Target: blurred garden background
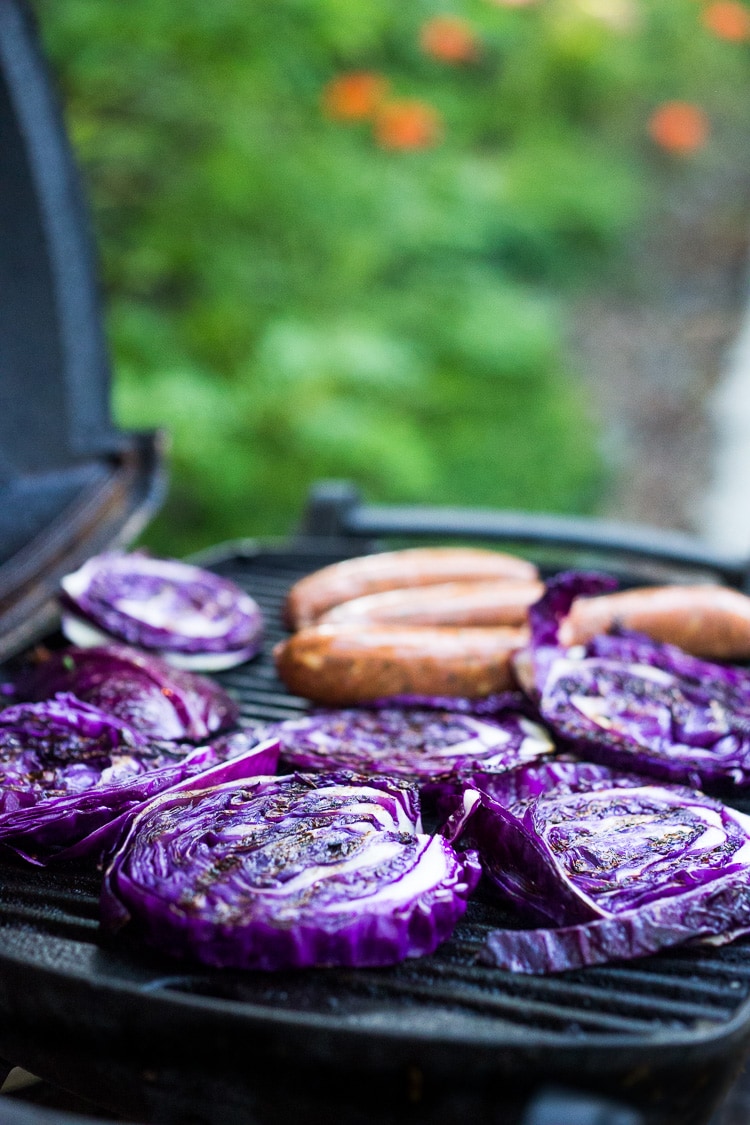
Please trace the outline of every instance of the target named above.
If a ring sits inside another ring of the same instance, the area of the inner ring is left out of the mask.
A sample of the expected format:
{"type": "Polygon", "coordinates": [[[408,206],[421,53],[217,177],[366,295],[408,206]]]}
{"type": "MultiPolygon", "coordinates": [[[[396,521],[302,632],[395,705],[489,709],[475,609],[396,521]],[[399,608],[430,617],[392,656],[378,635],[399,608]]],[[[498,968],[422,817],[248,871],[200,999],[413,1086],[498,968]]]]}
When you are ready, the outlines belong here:
{"type": "MultiPolygon", "coordinates": [[[[35,0],[34,5],[93,207],[113,362],[115,415],[122,427],[164,426],[172,435],[170,496],[144,540],[158,551],[183,553],[232,536],[288,534],[313,479],[340,476],[358,482],[369,500],[425,501],[573,512],[605,511],[617,501],[618,446],[631,440],[613,415],[631,400],[628,348],[650,352],[657,392],[652,410],[670,402],[670,379],[685,366],[677,356],[653,356],[654,317],[620,314],[685,299],[684,278],[700,275],[704,293],[721,291],[719,322],[684,347],[709,345],[708,368],[732,332],[743,287],[750,200],[750,5],[732,0],[283,0],[35,0]]],[[[691,445],[690,410],[678,423],[691,445]]]]}

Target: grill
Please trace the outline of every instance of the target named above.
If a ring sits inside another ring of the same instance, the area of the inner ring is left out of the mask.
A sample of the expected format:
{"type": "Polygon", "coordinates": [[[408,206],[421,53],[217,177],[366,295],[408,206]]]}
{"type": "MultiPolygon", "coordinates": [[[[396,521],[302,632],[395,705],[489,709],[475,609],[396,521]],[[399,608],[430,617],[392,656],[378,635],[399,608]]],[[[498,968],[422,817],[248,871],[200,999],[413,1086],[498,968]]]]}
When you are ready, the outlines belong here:
{"type": "MultiPolygon", "coordinates": [[[[549,1083],[566,1084],[620,1100],[655,1125],[704,1123],[741,1060],[750,1031],[750,942],[719,949],[684,949],[632,963],[593,968],[549,978],[519,976],[479,965],[475,956],[488,928],[514,923],[491,899],[475,898],[453,937],[433,955],[384,970],[323,970],[268,975],[191,967],[122,941],[102,943],[97,922],[98,878],[84,871],[37,870],[6,862],[0,872],[0,1054],[46,1079],[138,1120],[196,1125],[280,1122],[295,1116],[312,1123],[339,1120],[367,1125],[407,1122],[453,1125],[474,1113],[489,1122],[522,1122],[531,1098],[549,1083]]],[[[243,718],[274,721],[298,714],[308,704],[287,694],[275,676],[269,649],[283,633],[278,610],[289,584],[314,568],[343,557],[342,545],[326,550],[308,543],[298,547],[228,547],[203,558],[258,599],[269,623],[268,642],[261,658],[218,677],[240,702],[243,718]]]]}
{"type": "MultiPolygon", "coordinates": [[[[36,869],[0,860],[0,1056],[114,1113],[160,1125],[270,1125],[294,1119],[310,1125],[457,1125],[473,1116],[491,1125],[702,1125],[741,1062],[750,1034],[750,945],[741,942],[722,950],[685,949],[634,963],[541,978],[517,976],[478,965],[475,955],[489,927],[514,924],[492,901],[477,896],[453,937],[432,956],[385,970],[326,970],[269,975],[197,969],[127,943],[102,941],[98,925],[98,877],[82,869],[36,869]]],[[[159,503],[164,483],[159,436],[117,433],[108,415],[108,371],[84,207],[57,107],[23,0],[0,0],[0,375],[0,660],[8,660],[53,628],[58,579],[96,551],[131,540],[159,503]]],[[[747,586],[748,560],[720,559],[685,536],[509,513],[368,508],[344,485],[318,488],[297,540],[281,545],[228,544],[197,560],[232,578],[260,602],[269,625],[267,649],[259,659],[219,677],[239,699],[244,717],[272,721],[298,714],[307,704],[285,693],[272,668],[269,649],[282,632],[278,609],[290,582],[323,564],[374,548],[380,536],[396,547],[403,539],[505,540],[533,548],[545,565],[590,563],[604,551],[608,569],[631,582],[703,572],[740,587],[747,586]]],[[[0,1106],[3,1125],[36,1125],[48,1115],[4,1098],[0,1106]]]]}

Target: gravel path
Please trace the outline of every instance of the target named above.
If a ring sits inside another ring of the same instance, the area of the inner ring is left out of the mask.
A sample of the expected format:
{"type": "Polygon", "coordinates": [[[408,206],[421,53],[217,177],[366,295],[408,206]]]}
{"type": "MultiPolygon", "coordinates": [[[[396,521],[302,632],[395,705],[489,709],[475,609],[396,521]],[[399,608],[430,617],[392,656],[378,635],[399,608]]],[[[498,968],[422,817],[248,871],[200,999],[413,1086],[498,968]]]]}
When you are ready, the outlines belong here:
{"type": "Polygon", "coordinates": [[[738,182],[736,176],[709,191],[688,190],[655,225],[656,229],[633,245],[629,258],[630,284],[586,300],[578,307],[572,348],[574,359],[588,389],[592,412],[600,430],[603,456],[610,473],[610,484],[599,515],[696,533],[729,550],[740,540],[750,555],[750,501],[740,530],[732,515],[750,484],[750,320],[743,331],[748,301],[747,277],[750,180],[738,182]],[[734,465],[742,464],[742,482],[734,465]]]}

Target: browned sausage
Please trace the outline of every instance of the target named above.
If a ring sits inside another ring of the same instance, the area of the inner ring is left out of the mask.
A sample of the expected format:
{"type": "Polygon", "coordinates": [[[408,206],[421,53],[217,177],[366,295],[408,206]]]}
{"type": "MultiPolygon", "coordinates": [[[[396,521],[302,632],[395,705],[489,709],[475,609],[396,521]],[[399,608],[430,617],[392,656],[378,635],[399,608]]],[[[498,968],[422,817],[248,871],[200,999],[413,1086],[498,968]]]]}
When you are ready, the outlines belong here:
{"type": "Polygon", "coordinates": [[[456,581],[503,579],[507,578],[531,580],[538,578],[537,568],[529,562],[512,555],[485,549],[457,547],[415,548],[352,558],[323,568],[297,582],[290,591],[285,606],[286,623],[292,628],[300,628],[314,623],[324,612],[346,601],[385,590],[409,587],[418,587],[456,581]]]}
{"type": "Polygon", "coordinates": [[[511,653],[528,641],[527,630],[510,628],[454,628],[381,625],[364,628],[358,624],[308,626],[275,647],[274,654],[279,675],[291,692],[321,703],[335,706],[356,704],[381,697],[410,693],[478,698],[514,686],[510,660],[511,653]]]}
{"type": "Polygon", "coordinates": [[[318,619],[318,624],[356,621],[365,625],[374,623],[403,625],[486,626],[520,626],[526,624],[528,607],[542,596],[545,587],[541,582],[508,579],[488,582],[453,582],[428,586],[384,591],[344,602],[328,611],[318,619]]]}
{"type": "Polygon", "coordinates": [[[605,633],[618,626],[642,632],[659,641],[674,644],[694,655],[710,659],[750,659],[750,597],[731,588],[707,585],[648,587],[576,600],[560,629],[560,641],[567,645],[583,643],[598,634],[605,633]]]}

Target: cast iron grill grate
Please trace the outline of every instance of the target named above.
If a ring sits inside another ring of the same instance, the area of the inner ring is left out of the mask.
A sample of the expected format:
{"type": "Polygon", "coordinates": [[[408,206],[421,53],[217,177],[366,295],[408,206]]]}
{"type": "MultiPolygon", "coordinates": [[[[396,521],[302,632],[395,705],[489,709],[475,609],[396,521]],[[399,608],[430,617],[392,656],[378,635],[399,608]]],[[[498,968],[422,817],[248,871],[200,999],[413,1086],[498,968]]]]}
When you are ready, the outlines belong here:
{"type": "MultiPolygon", "coordinates": [[[[750,940],[715,949],[686,948],[639,961],[577,971],[546,978],[507,973],[480,964],[476,956],[489,928],[516,923],[489,898],[476,897],[451,938],[432,956],[377,970],[336,969],[274,974],[212,970],[175,961],[124,940],[103,941],[98,928],[98,876],[84,870],[31,868],[6,859],[0,866],[0,1018],[0,1053],[43,1074],[47,1056],[23,1058],[23,1038],[40,1027],[54,1029],[50,1059],[58,1052],[61,1032],[68,1047],[90,1050],[92,1043],[123,1042],[134,1066],[146,1043],[198,1043],[215,1042],[217,1057],[236,1036],[264,1046],[272,1059],[294,1049],[309,1066],[322,1056],[327,1066],[381,1068],[396,1043],[409,1059],[442,1073],[446,1046],[460,1069],[486,1080],[497,1071],[532,1077],[544,1052],[543,1067],[580,1065],[592,1074],[625,1071],[636,1075],[653,1057],[678,1068],[692,1049],[697,1060],[735,1057],[745,1040],[750,1019],[750,940]]],[[[279,614],[289,583],[335,557],[265,549],[210,559],[215,570],[235,580],[260,602],[269,627],[263,656],[219,677],[239,701],[244,718],[270,722],[299,714],[308,703],[286,693],[274,673],[270,649],[285,634],[279,614]]],[[[704,1121],[704,1116],[678,1116],[676,1121],[704,1121]]]]}

